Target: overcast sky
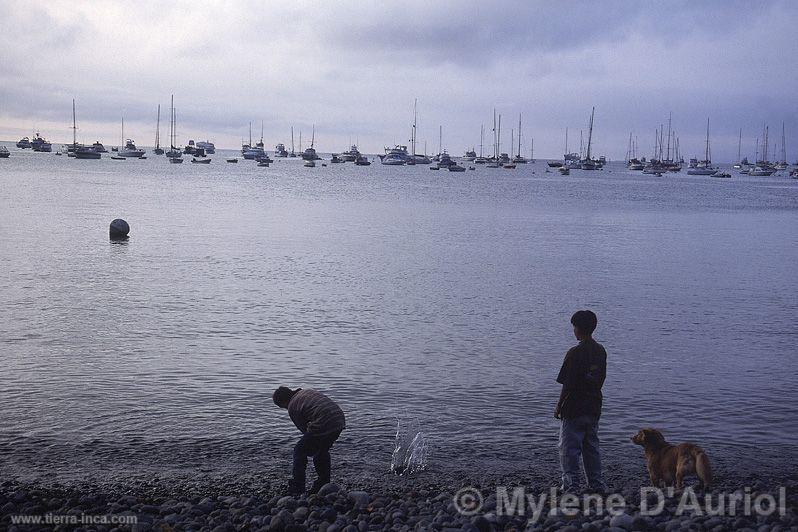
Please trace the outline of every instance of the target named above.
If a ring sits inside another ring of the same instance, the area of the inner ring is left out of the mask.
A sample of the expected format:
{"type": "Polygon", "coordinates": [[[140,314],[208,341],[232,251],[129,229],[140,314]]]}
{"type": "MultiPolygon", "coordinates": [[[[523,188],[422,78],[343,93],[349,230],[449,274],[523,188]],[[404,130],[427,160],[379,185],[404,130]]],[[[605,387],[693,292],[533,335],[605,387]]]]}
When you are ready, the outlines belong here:
{"type": "Polygon", "coordinates": [[[77,99],[78,141],[119,144],[121,118],[124,114],[126,135],[141,145],[154,144],[157,104],[162,104],[162,136],[167,139],[169,97],[174,92],[180,143],[207,138],[222,147],[238,148],[251,120],[256,138],[263,119],[266,147],[289,142],[291,125],[307,139],[315,123],[317,149],[323,152],[343,151],[351,139],[371,154],[410,138],[414,98],[418,98],[420,151],[437,152],[439,124],[443,126],[443,146],[459,156],[470,145],[479,148],[481,123],[489,134],[494,106],[503,116],[503,151],[509,151],[510,128],[517,129],[518,114],[523,113],[524,154],[534,137],[536,157],[562,157],[566,126],[570,132],[570,149],[578,149],[580,128],[586,130],[592,105],[596,107],[594,137],[596,152],[623,159],[631,130],[638,137],[641,155],[651,155],[655,128],[666,122],[671,111],[685,157],[702,154],[707,116],[710,120],[713,160],[736,160],[738,132],[743,128],[743,152],[753,158],[755,141],[765,123],[770,125],[771,139],[780,141],[782,120],[786,123],[788,159],[798,159],[798,1],[534,2],[530,1],[278,2],[48,2],[43,3],[3,1],[0,22],[0,138],[15,140],[38,129],[53,142],[71,142],[71,99],[77,99]]]}

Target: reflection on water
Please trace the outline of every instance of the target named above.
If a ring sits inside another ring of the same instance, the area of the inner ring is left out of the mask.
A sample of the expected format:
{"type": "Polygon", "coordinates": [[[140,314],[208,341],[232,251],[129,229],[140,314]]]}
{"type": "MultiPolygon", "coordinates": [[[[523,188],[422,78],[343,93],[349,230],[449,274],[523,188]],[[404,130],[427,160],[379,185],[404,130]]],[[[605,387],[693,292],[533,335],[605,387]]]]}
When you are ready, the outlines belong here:
{"type": "Polygon", "coordinates": [[[597,338],[608,350],[608,366],[601,434],[607,453],[622,460],[640,455],[627,439],[644,425],[662,428],[669,440],[698,442],[716,457],[749,444],[794,458],[798,384],[794,368],[798,282],[798,181],[783,177],[726,179],[628,174],[621,165],[588,175],[546,173],[545,162],[501,173],[484,168],[464,174],[429,172],[426,168],[336,165],[306,169],[298,161],[280,161],[265,169],[246,164],[170,165],[158,156],[124,165],[15,153],[0,167],[0,295],[0,348],[4,369],[0,398],[0,469],[14,472],[196,468],[226,470],[286,468],[295,434],[271,403],[270,393],[278,384],[319,388],[345,407],[348,427],[335,449],[337,460],[383,472],[396,444],[396,409],[409,411],[435,439],[428,470],[478,468],[555,454],[557,423],[551,414],[559,391],[554,381],[565,352],[574,342],[568,320],[574,309],[591,308],[599,315],[597,338]],[[121,216],[131,224],[132,239],[108,247],[108,221],[121,216]]]}

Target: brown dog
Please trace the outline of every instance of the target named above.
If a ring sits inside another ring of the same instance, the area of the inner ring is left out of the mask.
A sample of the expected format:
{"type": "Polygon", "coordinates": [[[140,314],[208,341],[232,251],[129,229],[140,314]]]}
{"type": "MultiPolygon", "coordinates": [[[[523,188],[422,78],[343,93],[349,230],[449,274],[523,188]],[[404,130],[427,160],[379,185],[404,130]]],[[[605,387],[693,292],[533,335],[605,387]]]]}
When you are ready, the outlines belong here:
{"type": "Polygon", "coordinates": [[[707,489],[712,481],[712,472],[709,460],[701,447],[690,443],[684,443],[677,445],[673,445],[666,442],[661,432],[655,429],[647,428],[641,430],[631,438],[632,442],[643,447],[646,455],[647,465],[652,485],[660,487],[663,483],[666,486],[675,485],[677,489],[683,489],[683,479],[686,474],[696,474],[700,482],[699,488],[707,489]]]}

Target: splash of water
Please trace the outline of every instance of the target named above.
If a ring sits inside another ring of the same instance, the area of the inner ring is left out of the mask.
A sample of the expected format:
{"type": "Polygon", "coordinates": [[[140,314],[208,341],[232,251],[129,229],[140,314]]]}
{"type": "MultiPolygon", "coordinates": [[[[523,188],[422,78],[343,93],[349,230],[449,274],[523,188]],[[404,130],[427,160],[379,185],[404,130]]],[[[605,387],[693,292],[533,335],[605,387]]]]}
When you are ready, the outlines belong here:
{"type": "Polygon", "coordinates": [[[394,451],[393,450],[390,471],[398,475],[409,475],[424,470],[427,464],[427,449],[428,447],[425,435],[420,429],[417,420],[413,419],[406,419],[399,418],[397,421],[397,427],[394,451]]]}

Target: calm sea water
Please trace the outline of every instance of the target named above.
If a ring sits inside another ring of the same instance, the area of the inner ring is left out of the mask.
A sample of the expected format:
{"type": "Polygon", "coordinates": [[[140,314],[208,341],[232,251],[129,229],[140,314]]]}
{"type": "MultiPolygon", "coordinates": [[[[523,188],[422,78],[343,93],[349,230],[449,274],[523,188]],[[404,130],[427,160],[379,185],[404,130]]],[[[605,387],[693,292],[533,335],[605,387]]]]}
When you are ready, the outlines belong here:
{"type": "Polygon", "coordinates": [[[338,400],[347,412],[349,426],[336,450],[341,461],[372,471],[388,469],[398,416],[416,420],[428,438],[430,467],[444,472],[529,464],[532,456],[555,456],[557,425],[551,414],[559,391],[555,378],[565,352],[574,342],[568,317],[579,308],[593,308],[601,320],[596,335],[609,354],[602,433],[605,450],[620,460],[643,460],[627,438],[642,426],[660,426],[671,440],[693,440],[720,456],[755,447],[795,460],[798,411],[795,357],[798,338],[798,181],[785,177],[716,179],[673,174],[660,178],[628,173],[622,165],[563,177],[539,163],[511,171],[482,168],[459,174],[409,167],[334,165],[307,170],[297,160],[281,160],[265,169],[246,161],[228,165],[220,153],[211,165],[169,165],[165,159],[83,161],[16,150],[0,164],[0,354],[4,368],[0,394],[0,471],[17,475],[78,475],[101,471],[197,470],[219,472],[284,469],[297,430],[270,399],[277,385],[317,387],[338,400]],[[120,216],[132,226],[129,242],[110,243],[107,223],[120,216]]]}

